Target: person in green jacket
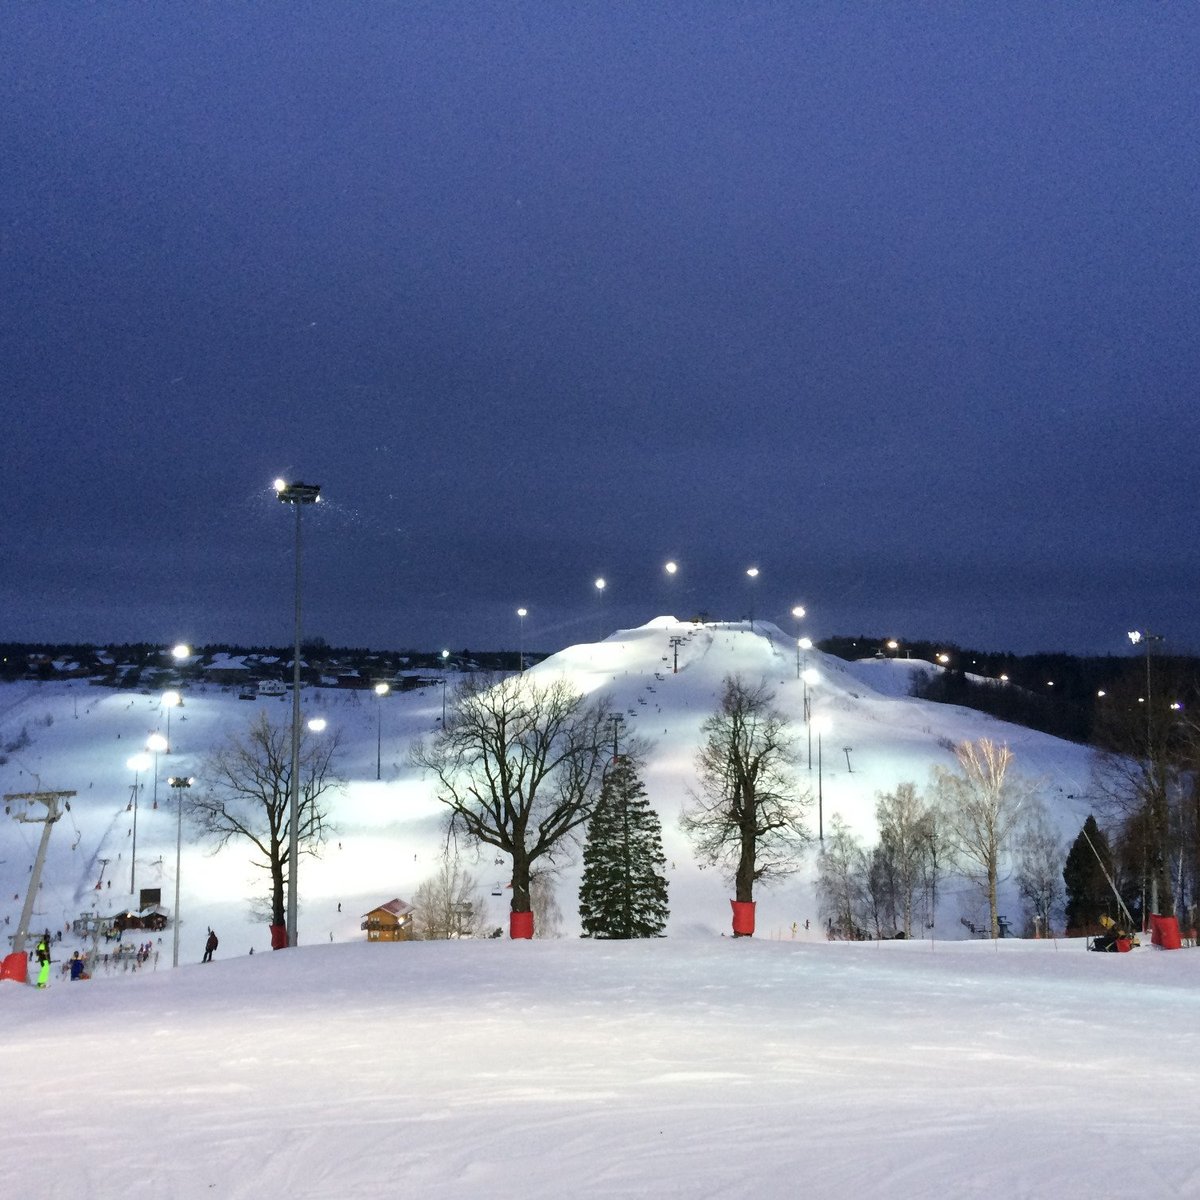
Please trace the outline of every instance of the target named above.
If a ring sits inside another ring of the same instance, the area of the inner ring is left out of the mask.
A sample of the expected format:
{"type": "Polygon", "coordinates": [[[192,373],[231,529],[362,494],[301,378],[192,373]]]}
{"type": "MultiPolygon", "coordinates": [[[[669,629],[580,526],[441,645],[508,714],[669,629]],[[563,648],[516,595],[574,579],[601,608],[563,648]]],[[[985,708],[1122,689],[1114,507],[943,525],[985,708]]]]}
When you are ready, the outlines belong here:
{"type": "Polygon", "coordinates": [[[44,937],[38,940],[35,952],[39,966],[37,985],[38,989],[48,987],[50,971],[50,945],[48,937],[44,937]]]}

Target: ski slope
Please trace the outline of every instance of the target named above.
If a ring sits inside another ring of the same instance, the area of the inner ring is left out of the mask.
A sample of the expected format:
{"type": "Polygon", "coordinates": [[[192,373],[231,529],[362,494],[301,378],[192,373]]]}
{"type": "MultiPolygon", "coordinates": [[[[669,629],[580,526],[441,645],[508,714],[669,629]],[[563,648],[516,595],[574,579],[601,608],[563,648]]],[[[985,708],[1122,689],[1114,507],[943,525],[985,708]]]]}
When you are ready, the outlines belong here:
{"type": "MultiPolygon", "coordinates": [[[[869,844],[875,839],[875,798],[906,779],[924,787],[934,764],[951,764],[951,743],[986,736],[1011,744],[1019,771],[1036,778],[1065,839],[1074,837],[1086,816],[1090,763],[1087,749],[965,709],[919,701],[908,694],[913,669],[935,669],[903,659],[851,663],[811,650],[799,664],[819,673],[809,690],[812,715],[830,721],[832,731],[819,738],[803,721],[805,684],[797,678],[796,641],[768,623],[694,626],[665,616],[597,643],[569,647],[528,671],[534,681],[560,676],[588,695],[597,695],[625,717],[621,737],[636,736],[649,746],[644,777],[650,798],[662,817],[671,891],[670,933],[728,930],[730,888],[713,870],[700,869],[676,825],[691,786],[701,724],[715,707],[726,674],[766,680],[796,729],[798,787],[811,793],[808,824],[814,834],[837,813],[869,844]],[[675,674],[673,638],[681,638],[675,674]]],[[[92,688],[81,682],[0,685],[0,746],[28,739],[0,768],[4,793],[46,789],[76,790],[70,812],[54,830],[34,926],[62,927],[82,911],[113,912],[136,904],[130,887],[162,887],[164,905],[174,906],[176,819],[166,780],[170,775],[202,775],[205,756],[230,732],[243,730],[259,707],[280,723],[290,722],[290,698],[240,701],[234,688],[194,687],[171,715],[171,750],[139,778],[136,876],[131,870],[134,772],[126,765],[152,732],[168,729],[160,695],[92,688]]],[[[319,858],[300,861],[300,943],[356,941],[362,913],[396,896],[407,899],[436,868],[444,845],[444,810],[408,757],[414,739],[435,736],[441,718],[442,688],[377,697],[367,692],[304,688],[304,717],[323,716],[343,740],[344,793],[331,799],[336,830],[319,858]]],[[[180,874],[184,957],[199,959],[207,926],[217,928],[227,955],[270,948],[265,924],[249,916],[248,900],[265,892],[265,877],[251,867],[248,847],[233,843],[217,855],[192,840],[186,827],[180,874]]],[[[791,937],[791,926],[816,928],[815,851],[795,877],[758,895],[759,935],[791,937]]],[[[6,821],[0,828],[0,916],[16,921],[41,827],[6,821]]],[[[490,922],[507,927],[506,865],[487,853],[466,861],[484,889],[490,922]]],[[[960,917],[979,918],[983,910],[974,889],[950,884],[939,913],[937,937],[961,936],[960,917]]],[[[558,888],[566,934],[577,933],[578,862],[563,869],[558,888]]],[[[1009,890],[1003,900],[1014,929],[1021,928],[1019,903],[1009,890]]]]}
{"type": "MultiPolygon", "coordinates": [[[[1042,1197],[1178,1197],[1200,1192],[1190,1137],[1200,1050],[1191,1035],[1200,957],[1188,952],[1090,955],[1078,941],[966,941],[957,917],[978,903],[968,888],[948,888],[936,928],[913,942],[827,943],[817,930],[812,861],[788,884],[760,893],[758,938],[727,938],[729,887],[694,862],[674,823],[690,782],[699,731],[728,672],[766,678],[797,725],[801,783],[811,780],[794,642],[769,625],[692,627],[663,618],[595,644],[572,647],[533,669],[535,679],[559,674],[620,708],[630,732],[649,742],[646,785],[664,820],[673,912],[666,940],[604,944],[576,939],[365,945],[360,914],[395,895],[407,898],[439,862],[444,814],[408,760],[408,746],[439,726],[441,689],[390,696],[305,689],[304,708],[342,732],[347,790],[335,803],[337,831],[319,859],[301,863],[300,948],[274,955],[246,900],[263,889],[236,843],[215,856],[189,841],[182,852],[182,964],[170,969],[170,930],[141,970],[110,969],[74,985],[54,974],[48,991],[0,983],[5,1049],[0,1125],[7,1195],[68,1200],[328,1200],[415,1197],[553,1200],[563,1197],[1042,1197]],[[199,964],[207,925],[222,938],[213,964],[199,964]],[[683,637],[675,675],[669,638],[683,637]]],[[[166,718],[157,698],[59,683],[0,687],[0,742],[24,742],[0,768],[4,792],[68,788],[78,793],[53,835],[34,925],[56,929],[82,910],[114,911],[130,904],[131,755],[166,718]]],[[[1065,838],[1083,822],[1089,765],[1086,750],[979,715],[909,698],[909,662],[845,663],[810,651],[812,709],[835,722],[820,759],[826,821],[836,811],[869,839],[876,793],[908,778],[922,785],[953,741],[986,735],[1010,742],[1022,769],[1039,778],[1065,838]]],[[[175,821],[164,778],[199,771],[207,750],[262,707],[287,722],[287,701],[246,702],[216,688],[190,690],[172,718],[172,749],[140,792],[136,883],[174,894],[175,821]]],[[[6,819],[0,830],[1,913],[15,923],[39,829],[6,819]]],[[[487,856],[474,864],[496,925],[505,921],[504,868],[487,856]]],[[[576,933],[573,867],[558,882],[566,934],[576,933]]]]}

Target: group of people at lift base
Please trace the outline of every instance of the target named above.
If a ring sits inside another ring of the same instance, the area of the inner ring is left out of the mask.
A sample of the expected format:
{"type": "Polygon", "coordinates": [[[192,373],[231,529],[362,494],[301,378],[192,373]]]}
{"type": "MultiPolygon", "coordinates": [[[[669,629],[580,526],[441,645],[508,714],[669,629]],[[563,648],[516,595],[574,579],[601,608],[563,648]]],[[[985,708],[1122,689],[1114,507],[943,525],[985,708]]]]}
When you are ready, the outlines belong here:
{"type": "MultiPolygon", "coordinates": [[[[37,988],[46,988],[49,984],[51,960],[51,948],[54,941],[48,929],[38,939],[33,953],[38,964],[36,984],[37,988]]],[[[79,951],[75,949],[69,962],[69,972],[71,981],[91,979],[86,960],[79,951]]],[[[209,927],[202,962],[211,962],[213,954],[219,943],[218,935],[209,927]]],[[[148,942],[144,947],[138,947],[139,962],[144,951],[147,955],[153,948],[148,942]]]]}

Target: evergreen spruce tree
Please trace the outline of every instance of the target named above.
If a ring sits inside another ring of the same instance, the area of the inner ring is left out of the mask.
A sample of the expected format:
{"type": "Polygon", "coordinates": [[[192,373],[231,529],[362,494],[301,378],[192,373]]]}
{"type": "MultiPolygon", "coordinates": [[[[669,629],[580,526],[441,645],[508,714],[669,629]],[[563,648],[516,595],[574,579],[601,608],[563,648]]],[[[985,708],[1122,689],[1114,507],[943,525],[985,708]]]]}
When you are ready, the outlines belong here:
{"type": "Polygon", "coordinates": [[[669,914],[660,818],[649,804],[634,763],[627,757],[620,757],[608,771],[599,800],[589,824],[583,855],[583,873],[579,896],[582,937],[621,939],[661,936],[669,914]]]}
{"type": "Polygon", "coordinates": [[[1109,872],[1113,870],[1113,859],[1107,839],[1099,828],[1093,815],[1089,815],[1067,856],[1063,871],[1066,896],[1065,921],[1068,934],[1088,934],[1096,932],[1100,915],[1108,913],[1113,906],[1113,895],[1097,857],[1098,852],[1109,872]]]}

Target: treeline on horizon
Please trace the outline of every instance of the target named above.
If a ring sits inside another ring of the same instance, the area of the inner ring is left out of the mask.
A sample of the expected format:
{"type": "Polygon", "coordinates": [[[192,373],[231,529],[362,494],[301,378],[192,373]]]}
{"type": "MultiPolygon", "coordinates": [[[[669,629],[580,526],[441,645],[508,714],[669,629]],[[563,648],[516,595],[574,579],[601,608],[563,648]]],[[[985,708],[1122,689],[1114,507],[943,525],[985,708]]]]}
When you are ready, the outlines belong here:
{"type": "MultiPolygon", "coordinates": [[[[949,642],[907,641],[892,650],[887,639],[864,634],[826,638],[815,643],[819,650],[850,661],[870,657],[909,658],[939,665],[941,669],[914,674],[913,696],[931,701],[972,708],[1004,720],[1076,742],[1108,746],[1107,730],[1118,707],[1132,714],[1145,699],[1148,660],[1144,654],[1121,656],[1082,656],[1059,652],[1022,655],[965,648],[949,642]]],[[[301,643],[306,660],[385,670],[436,670],[446,666],[459,670],[506,671],[514,668],[518,650],[455,650],[445,659],[441,651],[399,650],[331,646],[318,636],[301,643]]],[[[169,650],[157,643],[0,642],[0,680],[30,678],[29,657],[100,665],[100,655],[141,668],[174,666],[169,650]]],[[[1155,706],[1177,704],[1183,713],[1200,700],[1200,657],[1156,653],[1149,659],[1151,696],[1155,706]]],[[[292,646],[243,646],[231,643],[212,643],[193,648],[193,654],[208,661],[216,655],[275,657],[290,663],[292,646]]],[[[523,656],[527,665],[543,660],[549,653],[526,649],[523,656]]],[[[54,678],[49,668],[40,677],[54,678]]]]}
{"type": "MultiPolygon", "coordinates": [[[[948,660],[940,669],[915,675],[912,694],[918,698],[975,709],[1001,719],[1069,740],[1115,749],[1112,728],[1125,726],[1145,702],[1148,659],[1144,653],[1121,656],[1079,656],[1057,651],[1023,655],[975,650],[948,643],[923,641],[904,642],[895,650],[888,649],[888,640],[862,635],[855,637],[834,637],[816,644],[820,650],[851,661],[867,657],[909,658],[937,664],[943,654],[948,660]]],[[[1200,700],[1200,658],[1154,652],[1149,660],[1151,701],[1156,707],[1186,713],[1200,700]]]]}

